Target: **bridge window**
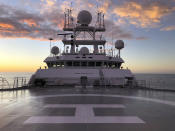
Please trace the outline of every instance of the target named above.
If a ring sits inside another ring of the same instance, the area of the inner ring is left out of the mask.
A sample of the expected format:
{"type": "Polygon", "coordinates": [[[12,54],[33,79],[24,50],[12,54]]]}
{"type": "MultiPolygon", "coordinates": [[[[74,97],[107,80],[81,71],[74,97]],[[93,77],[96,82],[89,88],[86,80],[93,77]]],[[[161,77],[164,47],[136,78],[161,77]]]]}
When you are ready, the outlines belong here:
{"type": "Polygon", "coordinates": [[[96,62],[96,66],[101,66],[102,64],[102,62],[96,62]]]}
{"type": "Polygon", "coordinates": [[[82,64],[80,65],[84,66],[82,67],[87,66],[87,62],[82,62],[82,64]]]}
{"type": "Polygon", "coordinates": [[[73,66],[80,66],[80,62],[73,62],[73,66]]]}
{"type": "Polygon", "coordinates": [[[90,62],[89,61],[88,66],[93,67],[95,66],[95,62],[90,62]]]}
{"type": "Polygon", "coordinates": [[[66,62],[67,66],[72,66],[72,62],[67,62],[67,64],[66,62]]]}

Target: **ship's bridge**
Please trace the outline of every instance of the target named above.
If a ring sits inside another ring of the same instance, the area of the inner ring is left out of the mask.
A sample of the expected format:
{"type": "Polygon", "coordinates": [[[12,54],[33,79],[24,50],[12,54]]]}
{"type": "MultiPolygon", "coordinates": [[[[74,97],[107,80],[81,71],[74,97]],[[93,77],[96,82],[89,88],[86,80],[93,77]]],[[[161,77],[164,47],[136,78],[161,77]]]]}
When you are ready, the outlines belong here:
{"type": "Polygon", "coordinates": [[[77,54],[71,55],[73,54],[68,54],[70,55],[65,55],[52,57],[48,57],[43,61],[46,62],[49,68],[56,67],[87,67],[97,67],[115,68],[120,68],[121,64],[124,63],[123,59],[119,57],[114,57],[108,56],[101,54],[97,55],[91,54],[85,55],[77,54]]]}

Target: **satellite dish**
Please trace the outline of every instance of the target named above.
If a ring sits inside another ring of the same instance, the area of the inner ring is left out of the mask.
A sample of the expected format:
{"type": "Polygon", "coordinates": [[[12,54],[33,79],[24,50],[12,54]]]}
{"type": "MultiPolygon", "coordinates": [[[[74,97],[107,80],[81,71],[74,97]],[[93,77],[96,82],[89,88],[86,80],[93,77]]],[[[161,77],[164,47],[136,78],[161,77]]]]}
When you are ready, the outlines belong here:
{"type": "Polygon", "coordinates": [[[57,55],[59,54],[59,48],[57,46],[53,46],[55,47],[52,47],[51,52],[52,54],[57,55]]]}
{"type": "Polygon", "coordinates": [[[80,23],[82,25],[89,25],[90,24],[92,20],[92,16],[91,13],[85,10],[81,10],[83,11],[80,11],[77,18],[79,24],[80,23]]]}
{"type": "Polygon", "coordinates": [[[89,54],[89,49],[86,47],[82,47],[80,50],[80,54],[89,54]]]}
{"type": "Polygon", "coordinates": [[[124,48],[124,44],[123,40],[117,40],[115,43],[115,48],[119,49],[120,50],[124,48]]]}

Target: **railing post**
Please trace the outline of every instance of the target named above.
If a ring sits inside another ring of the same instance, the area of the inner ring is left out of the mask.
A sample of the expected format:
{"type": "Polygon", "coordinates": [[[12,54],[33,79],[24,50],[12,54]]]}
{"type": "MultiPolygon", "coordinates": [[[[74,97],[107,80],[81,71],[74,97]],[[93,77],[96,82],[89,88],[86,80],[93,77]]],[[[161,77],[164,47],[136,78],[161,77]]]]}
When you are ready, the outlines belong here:
{"type": "Polygon", "coordinates": [[[22,76],[21,87],[23,87],[23,78],[22,76]]]}
{"type": "Polygon", "coordinates": [[[18,88],[18,77],[16,77],[17,79],[17,84],[16,88],[18,88]]]}
{"type": "Polygon", "coordinates": [[[13,88],[15,88],[16,84],[16,77],[14,77],[14,81],[13,88]]]}
{"type": "Polygon", "coordinates": [[[25,79],[25,82],[24,83],[26,87],[26,77],[25,79]]]}
{"type": "Polygon", "coordinates": [[[2,77],[2,89],[4,89],[4,79],[2,77]]]}

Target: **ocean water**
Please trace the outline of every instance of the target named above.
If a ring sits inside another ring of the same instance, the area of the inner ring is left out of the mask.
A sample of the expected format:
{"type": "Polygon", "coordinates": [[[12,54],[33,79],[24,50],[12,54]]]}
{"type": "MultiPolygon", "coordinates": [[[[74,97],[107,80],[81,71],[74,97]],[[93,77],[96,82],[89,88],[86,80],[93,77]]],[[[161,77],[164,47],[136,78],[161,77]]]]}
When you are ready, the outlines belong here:
{"type": "MultiPolygon", "coordinates": [[[[135,74],[136,80],[140,81],[144,81],[147,87],[162,89],[168,89],[175,90],[175,74],[148,74],[138,73],[140,74],[135,74]]],[[[14,81],[14,77],[26,77],[27,81],[28,81],[33,73],[31,72],[0,72],[0,77],[5,77],[8,81],[11,87],[12,86],[13,86],[14,81]]]]}
{"type": "Polygon", "coordinates": [[[145,74],[141,73],[139,74],[135,74],[136,80],[144,80],[146,82],[146,86],[148,87],[155,88],[164,89],[168,89],[175,90],[175,74],[145,74]]]}

